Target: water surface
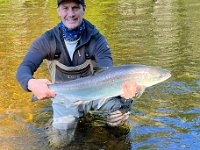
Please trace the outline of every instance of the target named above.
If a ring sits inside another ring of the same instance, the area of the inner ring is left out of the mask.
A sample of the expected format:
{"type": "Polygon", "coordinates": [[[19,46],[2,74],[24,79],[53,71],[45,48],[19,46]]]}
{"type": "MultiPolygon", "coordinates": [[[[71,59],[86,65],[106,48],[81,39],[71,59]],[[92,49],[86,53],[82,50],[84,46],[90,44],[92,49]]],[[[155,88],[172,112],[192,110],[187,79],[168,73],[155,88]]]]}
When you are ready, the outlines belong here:
{"type": "MultiPolygon", "coordinates": [[[[79,131],[84,132],[84,136],[76,140],[70,147],[70,149],[142,149],[198,149],[200,146],[200,50],[199,46],[200,40],[200,22],[199,18],[200,14],[200,4],[199,0],[142,0],[107,0],[103,1],[93,0],[86,0],[87,7],[85,17],[93,23],[107,39],[112,49],[114,65],[128,64],[132,63],[149,65],[161,67],[172,71],[172,77],[164,83],[154,86],[146,90],[142,97],[134,101],[130,118],[132,123],[129,131],[122,129],[118,130],[92,126],[83,130],[85,124],[79,131]]],[[[46,124],[52,116],[51,101],[46,101],[30,103],[31,93],[24,92],[15,79],[16,70],[32,41],[42,33],[56,25],[59,21],[56,10],[56,1],[52,0],[0,0],[0,63],[0,135],[0,149],[16,150],[23,149],[29,150],[38,149],[49,149],[45,136],[45,130],[46,124]]],[[[49,78],[45,62],[36,74],[36,77],[45,78],[49,78]]]]}

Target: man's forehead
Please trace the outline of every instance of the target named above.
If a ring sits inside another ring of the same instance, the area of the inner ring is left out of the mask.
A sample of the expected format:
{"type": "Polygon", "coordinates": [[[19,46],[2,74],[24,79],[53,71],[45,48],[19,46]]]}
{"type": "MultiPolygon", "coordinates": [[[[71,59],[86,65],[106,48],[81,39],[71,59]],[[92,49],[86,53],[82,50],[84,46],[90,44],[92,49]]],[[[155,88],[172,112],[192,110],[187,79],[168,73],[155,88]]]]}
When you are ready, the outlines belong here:
{"type": "Polygon", "coordinates": [[[61,3],[67,3],[74,2],[80,4],[85,5],[84,0],[57,0],[58,7],[61,3]]]}

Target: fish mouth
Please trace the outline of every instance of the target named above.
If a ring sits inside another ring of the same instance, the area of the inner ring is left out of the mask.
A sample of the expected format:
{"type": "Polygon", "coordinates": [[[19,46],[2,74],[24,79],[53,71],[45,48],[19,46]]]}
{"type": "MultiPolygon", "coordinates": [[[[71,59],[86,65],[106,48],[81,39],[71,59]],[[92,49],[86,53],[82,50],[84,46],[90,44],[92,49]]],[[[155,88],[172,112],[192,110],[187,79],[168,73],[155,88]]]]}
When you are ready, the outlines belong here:
{"type": "Polygon", "coordinates": [[[167,79],[171,77],[172,76],[170,72],[169,72],[167,76],[167,79]]]}
{"type": "Polygon", "coordinates": [[[171,73],[168,71],[165,72],[165,73],[161,75],[161,79],[160,82],[162,82],[170,78],[171,77],[171,73]]]}
{"type": "Polygon", "coordinates": [[[170,71],[166,70],[165,77],[167,79],[171,77],[172,76],[170,71]]]}

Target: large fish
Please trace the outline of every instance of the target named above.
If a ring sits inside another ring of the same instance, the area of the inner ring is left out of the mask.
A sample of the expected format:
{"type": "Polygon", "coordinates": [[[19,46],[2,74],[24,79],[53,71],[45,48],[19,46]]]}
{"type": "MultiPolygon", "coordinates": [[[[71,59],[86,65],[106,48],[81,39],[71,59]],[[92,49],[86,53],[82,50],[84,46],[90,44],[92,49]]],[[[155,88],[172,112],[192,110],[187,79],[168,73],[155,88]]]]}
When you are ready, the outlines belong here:
{"type": "Polygon", "coordinates": [[[59,100],[60,97],[64,97],[71,100],[75,100],[88,101],[100,99],[105,99],[121,95],[123,91],[122,88],[123,83],[131,81],[136,81],[137,84],[142,86],[145,88],[141,91],[139,91],[141,96],[141,93],[142,95],[144,89],[151,86],[159,83],[162,82],[170,77],[171,75],[169,71],[164,69],[150,66],[134,64],[129,65],[117,66],[111,67],[92,76],[85,77],[78,79],[70,81],[68,81],[60,83],[50,84],[49,87],[51,90],[55,91],[56,95],[56,97],[52,99],[59,100]]]}

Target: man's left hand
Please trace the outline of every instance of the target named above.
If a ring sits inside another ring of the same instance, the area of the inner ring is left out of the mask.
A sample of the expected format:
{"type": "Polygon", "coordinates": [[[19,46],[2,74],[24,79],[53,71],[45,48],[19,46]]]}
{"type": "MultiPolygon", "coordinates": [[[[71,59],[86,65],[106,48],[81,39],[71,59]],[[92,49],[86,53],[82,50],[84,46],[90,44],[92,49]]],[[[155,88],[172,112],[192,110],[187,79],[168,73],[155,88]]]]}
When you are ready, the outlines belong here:
{"type": "Polygon", "coordinates": [[[116,110],[118,111],[115,111],[111,113],[107,116],[107,124],[112,127],[117,127],[123,125],[124,123],[129,117],[130,112],[124,113],[120,112],[122,111],[116,110]]]}

